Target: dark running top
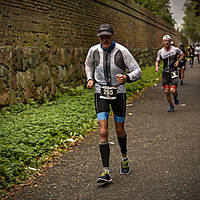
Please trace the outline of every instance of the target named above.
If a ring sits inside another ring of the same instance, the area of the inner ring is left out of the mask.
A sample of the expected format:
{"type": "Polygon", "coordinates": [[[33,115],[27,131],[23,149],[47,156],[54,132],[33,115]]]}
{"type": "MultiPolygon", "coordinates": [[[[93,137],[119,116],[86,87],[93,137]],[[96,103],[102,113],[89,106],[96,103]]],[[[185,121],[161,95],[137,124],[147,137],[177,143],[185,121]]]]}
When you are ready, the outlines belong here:
{"type": "Polygon", "coordinates": [[[163,70],[163,72],[170,72],[178,69],[174,66],[174,64],[177,60],[177,55],[181,55],[183,54],[181,50],[177,47],[171,46],[170,50],[168,51],[167,51],[163,48],[158,51],[157,60],[158,61],[164,60],[163,61],[164,65],[163,70]]]}
{"type": "Polygon", "coordinates": [[[102,48],[100,44],[91,47],[88,52],[85,63],[85,70],[87,78],[87,80],[91,80],[89,79],[95,80],[95,93],[100,93],[100,86],[103,85],[113,86],[117,86],[117,93],[126,93],[126,90],[124,84],[119,84],[116,80],[116,75],[119,74],[125,74],[125,73],[128,68],[129,72],[127,75],[128,77],[128,81],[131,82],[138,80],[141,76],[142,74],[141,70],[139,66],[132,55],[128,50],[128,49],[121,45],[117,43],[115,43],[115,45],[110,51],[106,51],[102,48]]]}
{"type": "Polygon", "coordinates": [[[180,49],[183,53],[185,55],[183,59],[180,61],[179,65],[181,66],[185,66],[186,64],[186,58],[185,60],[186,53],[185,49],[180,49]]]}
{"type": "Polygon", "coordinates": [[[194,57],[195,55],[195,51],[193,47],[191,47],[188,49],[189,55],[190,57],[194,57]]]}

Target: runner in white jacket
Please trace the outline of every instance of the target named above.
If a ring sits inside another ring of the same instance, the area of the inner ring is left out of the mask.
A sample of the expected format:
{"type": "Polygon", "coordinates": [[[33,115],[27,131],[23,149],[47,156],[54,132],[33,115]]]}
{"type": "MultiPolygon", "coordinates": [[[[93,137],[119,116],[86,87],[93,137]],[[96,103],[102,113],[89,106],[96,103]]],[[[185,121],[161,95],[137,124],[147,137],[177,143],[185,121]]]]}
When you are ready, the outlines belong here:
{"type": "Polygon", "coordinates": [[[109,173],[109,163],[110,151],[108,139],[108,121],[110,108],[110,104],[113,111],[114,115],[116,131],[121,152],[122,156],[121,163],[121,168],[120,172],[123,174],[127,174],[130,173],[129,162],[127,155],[127,136],[124,127],[126,107],[126,91],[124,83],[127,82],[132,82],[137,80],[142,76],[141,70],[137,63],[127,48],[119,44],[114,41],[114,32],[112,27],[108,24],[104,24],[99,27],[97,35],[99,38],[100,44],[91,47],[88,52],[85,63],[85,68],[87,79],[87,88],[91,89],[95,83],[95,105],[99,127],[100,137],[100,142],[99,144],[101,157],[104,170],[100,177],[96,178],[98,183],[111,182],[112,180],[109,173]],[[130,72],[126,73],[127,69],[130,72]]]}

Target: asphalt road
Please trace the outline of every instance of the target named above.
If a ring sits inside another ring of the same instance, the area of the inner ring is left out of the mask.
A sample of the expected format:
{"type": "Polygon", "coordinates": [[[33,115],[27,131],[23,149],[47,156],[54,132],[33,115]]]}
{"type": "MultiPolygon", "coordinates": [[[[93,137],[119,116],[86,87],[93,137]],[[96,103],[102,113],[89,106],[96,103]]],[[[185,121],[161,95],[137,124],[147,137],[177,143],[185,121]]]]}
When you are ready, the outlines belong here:
{"type": "Polygon", "coordinates": [[[66,154],[51,168],[49,168],[47,174],[38,178],[34,184],[25,187],[8,199],[13,200],[73,200],[77,199],[84,200],[124,200],[128,199],[135,200],[196,200],[200,199],[200,65],[195,62],[194,67],[186,70],[184,85],[178,85],[180,104],[175,107],[175,112],[167,113],[168,105],[164,95],[161,83],[156,86],[146,90],[138,99],[135,99],[132,106],[127,107],[126,129],[128,136],[128,151],[132,172],[128,175],[122,175],[119,173],[120,163],[120,152],[115,133],[113,119],[111,119],[109,124],[110,128],[111,155],[110,166],[113,183],[108,185],[100,185],[96,183],[96,178],[102,171],[101,162],[99,154],[98,139],[98,132],[86,137],[82,143],[75,147],[73,151],[66,154]]]}

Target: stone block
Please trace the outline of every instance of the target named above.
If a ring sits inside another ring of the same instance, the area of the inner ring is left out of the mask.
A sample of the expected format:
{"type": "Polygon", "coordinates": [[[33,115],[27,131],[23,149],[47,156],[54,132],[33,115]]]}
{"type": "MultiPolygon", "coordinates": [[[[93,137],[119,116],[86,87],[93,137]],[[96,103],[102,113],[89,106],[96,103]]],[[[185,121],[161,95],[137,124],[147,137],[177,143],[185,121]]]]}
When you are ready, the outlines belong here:
{"type": "Polygon", "coordinates": [[[10,96],[8,91],[4,91],[3,93],[0,93],[0,106],[4,106],[9,105],[10,100],[10,96]]]}
{"type": "Polygon", "coordinates": [[[50,79],[51,75],[51,73],[48,65],[46,64],[48,63],[42,63],[41,65],[36,68],[35,73],[35,85],[40,86],[38,85],[44,84],[50,79]]]}
{"type": "Polygon", "coordinates": [[[14,90],[10,89],[9,94],[9,98],[10,96],[9,101],[9,105],[11,105],[15,103],[16,103],[16,92],[14,90]]]}
{"type": "Polygon", "coordinates": [[[16,76],[14,72],[10,72],[10,87],[15,90],[17,90],[18,87],[17,82],[16,76]]]}
{"type": "Polygon", "coordinates": [[[19,88],[19,89],[23,89],[30,86],[34,80],[34,74],[33,70],[28,70],[25,72],[17,72],[16,79],[17,77],[17,84],[19,88]]]}
{"type": "Polygon", "coordinates": [[[2,94],[6,91],[8,90],[6,85],[4,81],[1,79],[0,80],[0,94],[2,94]]]}

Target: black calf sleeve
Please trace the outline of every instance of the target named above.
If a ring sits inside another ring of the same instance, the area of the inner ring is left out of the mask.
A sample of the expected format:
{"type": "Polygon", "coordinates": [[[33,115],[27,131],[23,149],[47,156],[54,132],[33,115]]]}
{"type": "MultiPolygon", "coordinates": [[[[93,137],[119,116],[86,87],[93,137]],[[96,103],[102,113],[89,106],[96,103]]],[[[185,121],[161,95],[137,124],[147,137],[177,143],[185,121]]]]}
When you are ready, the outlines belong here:
{"type": "Polygon", "coordinates": [[[103,167],[109,167],[109,163],[110,151],[109,143],[101,143],[99,144],[100,150],[100,152],[102,160],[103,167]]]}
{"type": "Polygon", "coordinates": [[[121,149],[121,151],[122,155],[126,155],[127,153],[127,135],[123,136],[125,137],[118,137],[118,142],[121,149]]]}

